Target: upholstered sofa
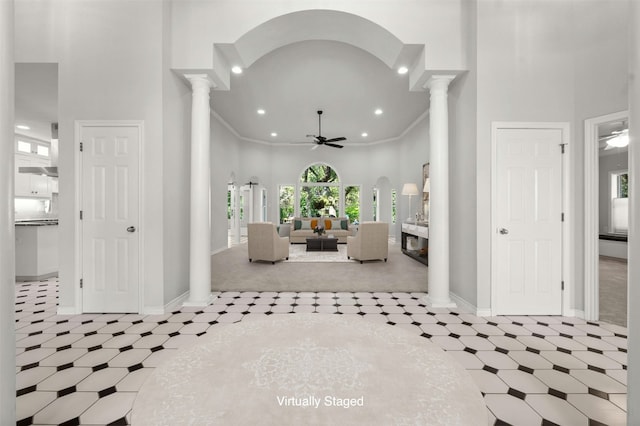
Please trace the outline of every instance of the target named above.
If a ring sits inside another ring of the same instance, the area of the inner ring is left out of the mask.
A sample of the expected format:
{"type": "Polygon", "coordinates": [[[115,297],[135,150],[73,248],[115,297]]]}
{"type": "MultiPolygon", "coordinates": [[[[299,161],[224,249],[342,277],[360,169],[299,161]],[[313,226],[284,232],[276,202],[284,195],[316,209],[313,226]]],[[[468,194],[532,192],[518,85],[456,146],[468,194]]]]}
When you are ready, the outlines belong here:
{"type": "Polygon", "coordinates": [[[312,230],[319,224],[325,228],[325,236],[332,235],[338,239],[338,243],[346,243],[348,236],[352,235],[352,230],[349,225],[349,220],[345,217],[334,218],[324,217],[319,218],[303,217],[297,217],[292,220],[289,236],[290,243],[306,243],[306,238],[317,236],[312,230]]]}

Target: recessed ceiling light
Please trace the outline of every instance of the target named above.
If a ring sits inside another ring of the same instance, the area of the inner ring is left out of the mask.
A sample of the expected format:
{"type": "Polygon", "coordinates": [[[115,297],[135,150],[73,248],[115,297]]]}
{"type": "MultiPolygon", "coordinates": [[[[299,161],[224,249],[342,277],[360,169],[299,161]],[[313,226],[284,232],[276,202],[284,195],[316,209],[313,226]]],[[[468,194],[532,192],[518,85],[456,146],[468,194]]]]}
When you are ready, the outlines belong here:
{"type": "Polygon", "coordinates": [[[402,66],[400,67],[399,67],[397,71],[399,75],[400,74],[406,74],[408,72],[408,68],[406,66],[402,66]]]}
{"type": "Polygon", "coordinates": [[[364,132],[360,135],[363,137],[367,137],[368,135],[368,133],[364,132]]]}
{"type": "Polygon", "coordinates": [[[30,130],[30,127],[26,125],[22,125],[20,124],[15,126],[17,129],[24,130],[30,130]]]}
{"type": "Polygon", "coordinates": [[[263,109],[258,109],[257,112],[259,115],[263,115],[267,112],[263,109]]]}
{"type": "Polygon", "coordinates": [[[379,108],[377,109],[373,112],[377,115],[380,115],[384,112],[379,108]]]}
{"type": "Polygon", "coordinates": [[[239,66],[233,66],[231,69],[231,71],[235,74],[241,74],[243,71],[241,67],[239,66]]]}
{"type": "Polygon", "coordinates": [[[277,137],[277,133],[276,132],[272,132],[271,135],[271,137],[277,137]]]}

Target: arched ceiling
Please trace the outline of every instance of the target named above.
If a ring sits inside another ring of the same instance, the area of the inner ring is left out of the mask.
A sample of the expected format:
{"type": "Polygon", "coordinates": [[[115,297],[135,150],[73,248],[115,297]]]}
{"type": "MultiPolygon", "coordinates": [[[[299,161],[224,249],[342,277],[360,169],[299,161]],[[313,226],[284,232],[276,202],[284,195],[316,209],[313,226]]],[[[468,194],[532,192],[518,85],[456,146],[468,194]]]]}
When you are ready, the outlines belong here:
{"type": "Polygon", "coordinates": [[[242,138],[276,144],[311,141],[306,134],[317,134],[318,128],[317,110],[323,110],[322,123],[322,135],[330,138],[340,136],[348,137],[345,146],[381,141],[397,138],[427,111],[428,103],[428,92],[409,91],[409,74],[402,75],[368,52],[343,42],[314,40],[294,43],[276,49],[257,60],[241,74],[232,74],[229,91],[212,91],[212,108],[242,138]],[[384,111],[380,116],[373,113],[378,107],[384,111]],[[265,115],[258,115],[257,109],[265,109],[265,115]],[[276,131],[276,138],[270,135],[276,131]],[[362,136],[363,131],[367,133],[367,137],[362,136]]]}

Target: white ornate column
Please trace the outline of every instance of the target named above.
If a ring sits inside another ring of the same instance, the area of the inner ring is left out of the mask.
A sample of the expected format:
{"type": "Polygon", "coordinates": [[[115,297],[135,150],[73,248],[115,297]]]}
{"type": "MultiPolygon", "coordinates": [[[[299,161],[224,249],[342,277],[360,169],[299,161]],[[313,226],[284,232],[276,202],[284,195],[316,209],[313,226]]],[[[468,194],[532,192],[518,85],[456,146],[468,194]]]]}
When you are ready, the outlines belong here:
{"type": "Polygon", "coordinates": [[[449,203],[449,189],[448,120],[448,85],[456,77],[452,75],[435,75],[427,82],[426,86],[430,91],[430,164],[429,168],[430,186],[429,253],[427,304],[432,307],[456,307],[455,303],[451,301],[449,294],[449,203]]]}
{"type": "Polygon", "coordinates": [[[210,195],[210,96],[211,82],[206,74],[191,74],[185,76],[191,84],[192,90],[191,135],[191,171],[190,232],[190,286],[189,299],[183,304],[187,306],[207,306],[211,300],[211,248],[210,195]]]}
{"type": "Polygon", "coordinates": [[[4,425],[15,424],[16,420],[15,401],[16,394],[14,310],[15,288],[15,248],[14,225],[14,142],[14,1],[0,1],[0,424],[4,425]]]}

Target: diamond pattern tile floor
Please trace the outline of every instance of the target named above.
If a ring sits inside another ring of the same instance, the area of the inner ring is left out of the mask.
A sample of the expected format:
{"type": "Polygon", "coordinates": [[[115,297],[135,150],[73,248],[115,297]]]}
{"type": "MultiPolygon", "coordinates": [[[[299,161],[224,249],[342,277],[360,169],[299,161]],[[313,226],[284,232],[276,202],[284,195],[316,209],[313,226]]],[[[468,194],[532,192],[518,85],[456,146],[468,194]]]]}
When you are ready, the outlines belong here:
{"type": "Polygon", "coordinates": [[[128,424],[132,405],[139,388],[156,366],[182,346],[192,343],[209,330],[242,320],[246,316],[312,312],[322,315],[360,315],[369,320],[404,328],[429,340],[449,353],[468,370],[482,392],[489,411],[489,425],[541,425],[624,424],[626,413],[627,328],[610,324],[586,322],[577,318],[535,316],[479,317],[455,310],[427,308],[422,301],[423,293],[321,293],[229,292],[219,293],[212,304],[204,308],[185,308],[165,315],[105,314],[62,316],[56,315],[58,283],[56,278],[39,282],[17,283],[16,288],[16,364],[18,425],[51,425],[128,424]]]}

